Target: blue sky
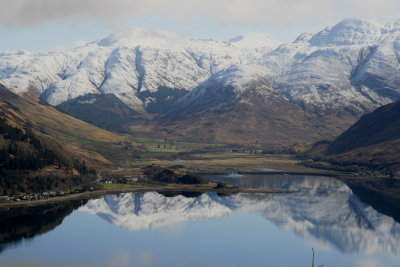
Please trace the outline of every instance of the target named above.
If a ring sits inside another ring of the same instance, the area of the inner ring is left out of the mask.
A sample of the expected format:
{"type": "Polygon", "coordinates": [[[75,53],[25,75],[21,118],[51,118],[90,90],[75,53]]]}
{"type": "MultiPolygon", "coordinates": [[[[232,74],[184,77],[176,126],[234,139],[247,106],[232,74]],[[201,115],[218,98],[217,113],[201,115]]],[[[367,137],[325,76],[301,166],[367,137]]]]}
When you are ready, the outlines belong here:
{"type": "Polygon", "coordinates": [[[400,18],[400,1],[395,0],[242,0],[101,0],[13,0],[0,2],[0,33],[2,37],[0,44],[0,50],[46,50],[55,48],[59,46],[70,46],[78,40],[91,41],[105,37],[110,34],[134,26],[151,27],[174,31],[187,35],[195,37],[225,40],[247,32],[263,32],[282,42],[290,42],[303,32],[317,32],[326,26],[335,24],[345,18],[380,19],[387,19],[400,18]]]}
{"type": "MultiPolygon", "coordinates": [[[[129,27],[152,27],[181,33],[188,36],[202,38],[210,38],[218,40],[226,40],[247,32],[263,32],[268,34],[273,38],[283,42],[288,42],[292,41],[307,28],[306,24],[300,21],[284,27],[271,27],[267,25],[222,25],[212,19],[205,19],[195,25],[187,24],[172,19],[149,16],[129,21],[122,25],[117,26],[109,25],[90,19],[81,20],[78,22],[70,20],[66,21],[49,21],[39,26],[33,27],[15,27],[11,28],[0,25],[0,36],[3,36],[0,46],[0,51],[9,50],[47,50],[62,46],[68,47],[79,41],[92,41],[103,38],[114,32],[123,30],[129,27]]],[[[318,31],[322,26],[314,28],[318,31]]]]}

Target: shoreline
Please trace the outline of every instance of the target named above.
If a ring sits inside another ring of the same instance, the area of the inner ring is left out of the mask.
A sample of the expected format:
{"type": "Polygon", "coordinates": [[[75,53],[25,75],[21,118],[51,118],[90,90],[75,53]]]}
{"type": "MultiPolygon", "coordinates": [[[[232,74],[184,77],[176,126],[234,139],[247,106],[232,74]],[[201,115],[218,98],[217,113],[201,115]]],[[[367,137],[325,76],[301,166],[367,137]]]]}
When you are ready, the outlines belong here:
{"type": "MultiPolygon", "coordinates": [[[[337,177],[346,176],[350,175],[350,173],[340,172],[331,172],[327,173],[321,172],[304,172],[298,171],[300,172],[286,171],[240,171],[236,174],[243,175],[297,175],[314,176],[318,176],[337,177]]],[[[224,172],[193,172],[196,174],[205,176],[206,175],[225,175],[228,173],[224,172]]]]}
{"type": "Polygon", "coordinates": [[[0,209],[8,208],[36,206],[50,204],[58,202],[68,201],[75,200],[87,200],[106,195],[111,194],[117,194],[133,192],[188,192],[201,193],[214,192],[220,194],[254,193],[271,194],[289,194],[298,192],[296,191],[272,190],[268,189],[244,188],[219,188],[219,189],[203,187],[193,186],[184,186],[179,185],[175,186],[158,186],[138,187],[104,190],[106,189],[85,192],[81,193],[71,194],[64,196],[55,197],[47,199],[28,201],[11,202],[5,203],[0,203],[0,209]]]}
{"type": "MultiPolygon", "coordinates": [[[[298,191],[289,191],[268,189],[246,188],[219,188],[203,187],[196,185],[161,185],[156,186],[151,186],[135,187],[115,189],[104,189],[72,194],[39,200],[12,202],[6,202],[0,203],[0,209],[22,207],[36,206],[49,204],[66,201],[79,200],[87,200],[110,194],[118,194],[132,192],[179,192],[187,192],[202,193],[213,192],[221,194],[254,193],[275,194],[286,194],[295,193],[298,191]]],[[[332,172],[328,173],[324,172],[320,172],[270,171],[242,171],[237,174],[245,175],[247,174],[252,175],[256,174],[265,175],[299,175],[320,176],[331,177],[339,180],[351,187],[355,185],[365,188],[390,197],[400,199],[400,189],[389,192],[380,188],[374,188],[373,184],[381,183],[385,178],[373,177],[363,177],[365,176],[353,177],[350,173],[340,172],[332,172]]],[[[203,176],[208,175],[226,175],[226,172],[199,172],[198,174],[203,176]]],[[[393,178],[387,178],[388,179],[395,179],[393,178]]]]}

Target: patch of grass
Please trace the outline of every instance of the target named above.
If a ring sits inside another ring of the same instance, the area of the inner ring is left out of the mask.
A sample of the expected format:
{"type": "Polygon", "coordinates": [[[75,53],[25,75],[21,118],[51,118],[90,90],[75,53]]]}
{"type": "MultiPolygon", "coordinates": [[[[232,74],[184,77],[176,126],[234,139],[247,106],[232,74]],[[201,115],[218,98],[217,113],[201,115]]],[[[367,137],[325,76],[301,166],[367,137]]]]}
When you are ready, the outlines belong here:
{"type": "Polygon", "coordinates": [[[108,184],[104,183],[101,183],[100,185],[102,189],[107,190],[123,189],[130,188],[134,188],[135,186],[131,184],[123,184],[111,183],[113,184],[107,183],[108,184]]]}
{"type": "Polygon", "coordinates": [[[159,151],[161,152],[140,152],[135,155],[139,156],[140,158],[149,159],[153,158],[162,159],[168,159],[174,156],[175,155],[177,155],[177,153],[167,152],[163,152],[159,151]]]}
{"type": "Polygon", "coordinates": [[[142,158],[163,158],[163,159],[172,157],[181,153],[189,153],[194,151],[205,150],[208,148],[212,148],[223,147],[224,145],[220,144],[198,143],[194,142],[172,141],[160,139],[135,138],[131,139],[135,142],[140,145],[143,150],[134,154],[142,158]]]}
{"type": "Polygon", "coordinates": [[[213,188],[218,184],[215,182],[210,182],[210,183],[198,185],[201,187],[206,188],[213,188]]]}
{"type": "Polygon", "coordinates": [[[149,151],[154,151],[163,150],[176,152],[176,151],[180,152],[185,151],[191,151],[195,149],[200,149],[210,147],[214,147],[221,146],[221,144],[199,143],[195,142],[173,141],[166,140],[162,139],[157,139],[137,138],[133,138],[134,141],[141,144],[142,145],[149,151]]]}
{"type": "Polygon", "coordinates": [[[63,191],[65,195],[66,194],[70,194],[75,192],[75,189],[67,189],[63,191]]]}
{"type": "Polygon", "coordinates": [[[193,154],[192,153],[191,158],[196,159],[205,159],[203,160],[210,159],[219,159],[238,158],[265,158],[266,156],[261,154],[245,153],[223,152],[225,153],[205,153],[193,154]]]}

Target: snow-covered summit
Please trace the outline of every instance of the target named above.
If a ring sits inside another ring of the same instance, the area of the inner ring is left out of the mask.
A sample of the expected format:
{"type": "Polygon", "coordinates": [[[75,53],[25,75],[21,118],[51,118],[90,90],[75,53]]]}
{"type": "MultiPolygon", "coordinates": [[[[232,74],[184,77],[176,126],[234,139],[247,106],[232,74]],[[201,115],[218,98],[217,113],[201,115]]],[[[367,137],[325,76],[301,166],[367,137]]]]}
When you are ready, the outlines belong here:
{"type": "Polygon", "coordinates": [[[265,37],[257,43],[255,36],[245,42],[240,42],[234,45],[228,42],[189,38],[176,33],[149,28],[130,28],[129,30],[113,34],[108,37],[98,41],[89,43],[81,43],[68,50],[58,50],[39,52],[4,52],[0,54],[0,80],[6,85],[20,93],[33,88],[52,105],[57,105],[67,100],[90,93],[112,93],[134,109],[141,111],[152,99],[141,99],[140,93],[146,91],[157,92],[159,87],[166,87],[174,89],[183,89],[189,91],[216,73],[235,64],[249,64],[258,60],[264,52],[272,50],[277,42],[265,37]],[[260,46],[260,52],[252,48],[260,46]]]}
{"type": "MultiPolygon", "coordinates": [[[[292,43],[281,44],[262,33],[243,34],[228,41],[216,41],[209,39],[197,39],[166,31],[148,28],[132,28],[91,43],[81,43],[72,48],[38,52],[21,51],[0,53],[0,81],[18,93],[32,90],[53,105],[57,105],[80,96],[88,94],[114,94],[125,103],[136,110],[144,113],[149,104],[157,105],[159,92],[166,87],[171,92],[178,90],[190,93],[193,89],[216,82],[231,85],[236,88],[235,93],[240,94],[246,91],[246,84],[252,79],[269,80],[269,84],[284,98],[302,107],[312,105],[324,110],[328,108],[341,109],[346,108],[359,114],[400,98],[400,63],[400,20],[371,21],[347,19],[332,27],[328,27],[316,34],[302,34],[292,43]]],[[[218,86],[213,87],[208,90],[220,90],[218,86]]]]}
{"type": "Polygon", "coordinates": [[[384,35],[400,31],[400,20],[378,20],[372,21],[353,19],[346,19],[332,27],[327,27],[312,37],[309,43],[314,46],[337,46],[361,44],[373,44],[381,40],[384,35]]]}

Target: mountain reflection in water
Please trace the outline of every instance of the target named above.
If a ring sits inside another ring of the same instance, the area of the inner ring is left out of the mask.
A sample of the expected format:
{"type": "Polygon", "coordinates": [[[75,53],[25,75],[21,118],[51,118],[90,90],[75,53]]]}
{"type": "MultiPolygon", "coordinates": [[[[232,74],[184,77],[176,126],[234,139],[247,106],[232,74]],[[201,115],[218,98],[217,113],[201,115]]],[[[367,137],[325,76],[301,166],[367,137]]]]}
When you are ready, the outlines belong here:
{"type": "Polygon", "coordinates": [[[76,209],[86,203],[86,201],[76,200],[77,201],[60,202],[47,205],[20,207],[5,209],[0,209],[0,253],[9,246],[15,245],[24,240],[28,240],[38,235],[41,235],[54,229],[62,223],[63,219],[72,213],[76,209]]]}
{"type": "Polygon", "coordinates": [[[113,224],[134,231],[144,229],[164,227],[180,223],[185,221],[227,216],[236,211],[256,213],[271,221],[282,229],[295,231],[300,237],[307,237],[311,236],[344,252],[356,252],[370,254],[382,252],[393,255],[400,255],[400,224],[390,217],[382,214],[360,201],[347,185],[335,179],[323,177],[280,177],[278,180],[273,177],[262,179],[251,178],[260,183],[264,183],[259,187],[270,187],[287,190],[297,190],[301,192],[292,194],[240,194],[222,197],[214,193],[207,193],[197,197],[186,197],[182,196],[166,197],[155,192],[143,193],[126,193],[118,196],[110,195],[95,200],[91,200],[78,210],[91,214],[95,214],[113,224]]]}

